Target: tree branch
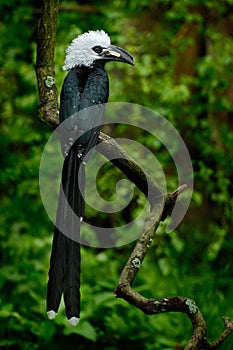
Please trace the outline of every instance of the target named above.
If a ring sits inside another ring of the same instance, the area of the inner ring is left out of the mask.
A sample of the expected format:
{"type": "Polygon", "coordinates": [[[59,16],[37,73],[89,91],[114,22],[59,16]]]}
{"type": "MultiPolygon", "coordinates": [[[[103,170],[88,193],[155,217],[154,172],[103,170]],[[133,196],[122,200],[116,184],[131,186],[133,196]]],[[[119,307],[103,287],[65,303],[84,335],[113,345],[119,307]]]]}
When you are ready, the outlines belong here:
{"type": "MultiPolygon", "coordinates": [[[[207,342],[206,337],[207,328],[204,318],[195,302],[191,299],[179,296],[154,299],[149,299],[144,297],[132,289],[132,285],[138,271],[141,266],[150,246],[152,240],[158,238],[156,231],[162,218],[161,209],[162,201],[156,205],[156,209],[152,210],[145,223],[142,234],[137,241],[135,247],[122,271],[116,288],[114,294],[118,298],[122,298],[148,315],[152,315],[170,312],[181,312],[186,314],[192,323],[193,329],[193,333],[185,349],[186,350],[217,349],[222,343],[233,331],[233,324],[229,318],[224,317],[225,329],[216,341],[212,342],[207,342]]],[[[174,193],[179,194],[179,189],[173,192],[174,193]]]]}
{"type": "MultiPolygon", "coordinates": [[[[115,140],[105,134],[101,133],[99,140],[100,142],[99,151],[116,166],[147,196],[148,193],[152,194],[150,201],[151,210],[146,220],[141,234],[128,260],[121,273],[114,295],[124,299],[128,302],[141,310],[148,315],[153,315],[168,312],[181,312],[186,314],[190,320],[193,326],[193,334],[184,350],[215,349],[219,347],[222,343],[233,331],[233,323],[228,317],[223,318],[225,329],[215,342],[208,342],[205,337],[207,329],[205,321],[197,305],[193,300],[180,296],[155,299],[147,299],[132,289],[132,285],[138,271],[147,253],[153,239],[158,239],[156,232],[159,225],[172,211],[178,196],[187,186],[183,185],[173,192],[168,194],[164,193],[154,179],[143,171],[137,163],[119,146],[115,140]]],[[[42,9],[38,25],[36,70],[40,105],[39,110],[39,119],[48,124],[53,128],[59,125],[58,114],[58,97],[55,78],[54,59],[54,53],[56,38],[56,27],[58,12],[59,0],[44,0],[42,9]]]]}
{"type": "Polygon", "coordinates": [[[101,133],[99,139],[99,144],[98,151],[104,155],[108,159],[124,173],[139,189],[143,193],[147,196],[148,192],[152,191],[153,195],[151,197],[151,202],[152,208],[159,197],[163,196],[163,193],[158,184],[150,175],[145,173],[141,168],[119,145],[114,139],[110,137],[103,133],[101,133]]]}
{"type": "Polygon", "coordinates": [[[38,86],[39,99],[40,103],[39,108],[39,119],[48,124],[54,126],[58,125],[58,103],[57,105],[58,96],[55,79],[54,56],[56,37],[56,28],[57,24],[59,0],[44,0],[41,14],[38,22],[37,39],[37,51],[36,70],[38,86]]]}
{"type": "Polygon", "coordinates": [[[220,347],[220,346],[224,341],[233,331],[233,322],[229,319],[231,318],[226,317],[222,317],[225,328],[225,329],[220,335],[217,340],[212,342],[208,342],[208,341],[204,339],[203,344],[203,348],[206,349],[216,349],[220,347]]]}

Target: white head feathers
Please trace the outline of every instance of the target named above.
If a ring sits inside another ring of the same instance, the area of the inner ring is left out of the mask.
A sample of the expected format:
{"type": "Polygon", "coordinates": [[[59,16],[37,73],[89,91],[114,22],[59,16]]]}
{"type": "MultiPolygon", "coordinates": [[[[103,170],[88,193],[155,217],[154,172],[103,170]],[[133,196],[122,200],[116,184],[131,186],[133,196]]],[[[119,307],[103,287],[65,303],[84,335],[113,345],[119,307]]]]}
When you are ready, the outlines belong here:
{"type": "Polygon", "coordinates": [[[91,67],[94,61],[101,58],[97,53],[92,50],[92,48],[99,45],[106,48],[110,45],[110,38],[107,33],[102,30],[95,31],[89,31],[81,35],[74,39],[70,45],[66,50],[66,54],[65,63],[62,70],[68,70],[75,67],[83,65],[89,67],[91,67]]]}

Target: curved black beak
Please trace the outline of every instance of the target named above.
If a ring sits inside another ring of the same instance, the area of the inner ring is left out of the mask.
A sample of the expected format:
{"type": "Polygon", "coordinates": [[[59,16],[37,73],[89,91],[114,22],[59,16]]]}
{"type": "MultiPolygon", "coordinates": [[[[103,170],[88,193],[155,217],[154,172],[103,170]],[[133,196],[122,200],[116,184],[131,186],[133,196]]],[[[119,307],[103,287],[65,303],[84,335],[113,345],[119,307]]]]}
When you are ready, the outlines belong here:
{"type": "Polygon", "coordinates": [[[102,55],[102,59],[110,61],[117,61],[126,63],[132,65],[134,65],[133,57],[130,53],[123,49],[117,46],[111,45],[109,47],[103,50],[102,55]]]}

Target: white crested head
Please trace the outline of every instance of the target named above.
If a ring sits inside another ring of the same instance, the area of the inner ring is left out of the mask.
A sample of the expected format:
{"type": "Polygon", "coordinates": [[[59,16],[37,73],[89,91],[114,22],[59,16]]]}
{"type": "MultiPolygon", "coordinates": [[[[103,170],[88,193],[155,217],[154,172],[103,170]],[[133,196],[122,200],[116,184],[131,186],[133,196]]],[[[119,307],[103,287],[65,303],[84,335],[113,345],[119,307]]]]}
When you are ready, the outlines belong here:
{"type": "Polygon", "coordinates": [[[66,50],[65,63],[62,70],[68,70],[78,66],[82,66],[91,67],[96,60],[101,59],[101,56],[93,50],[92,51],[93,47],[100,46],[104,48],[108,48],[110,44],[110,38],[107,33],[102,30],[95,31],[89,31],[81,35],[74,39],[70,45],[66,50]]]}

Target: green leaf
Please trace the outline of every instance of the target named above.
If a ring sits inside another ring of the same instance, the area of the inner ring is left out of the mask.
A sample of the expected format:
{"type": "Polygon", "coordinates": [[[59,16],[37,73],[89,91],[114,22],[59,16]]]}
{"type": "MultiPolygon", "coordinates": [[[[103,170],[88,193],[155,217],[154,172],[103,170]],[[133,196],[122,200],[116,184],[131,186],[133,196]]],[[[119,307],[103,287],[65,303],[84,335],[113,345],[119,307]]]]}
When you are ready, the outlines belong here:
{"type": "Polygon", "coordinates": [[[94,342],[96,341],[97,336],[95,328],[92,326],[90,322],[86,321],[80,321],[80,323],[75,327],[67,325],[64,334],[69,335],[74,333],[82,336],[85,338],[94,342]]]}

